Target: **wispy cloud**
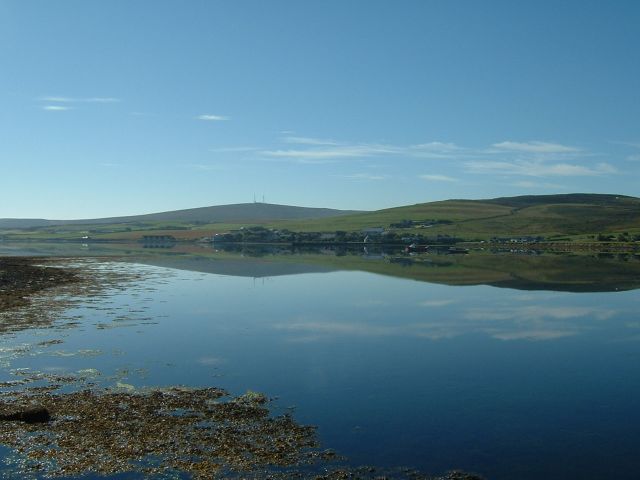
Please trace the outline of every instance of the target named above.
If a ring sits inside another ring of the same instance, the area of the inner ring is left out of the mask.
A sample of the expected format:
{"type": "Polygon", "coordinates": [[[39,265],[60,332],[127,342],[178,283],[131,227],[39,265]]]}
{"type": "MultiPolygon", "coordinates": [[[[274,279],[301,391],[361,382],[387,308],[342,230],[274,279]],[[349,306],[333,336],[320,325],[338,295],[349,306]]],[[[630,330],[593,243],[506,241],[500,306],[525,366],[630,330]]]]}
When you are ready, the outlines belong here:
{"type": "Polygon", "coordinates": [[[443,175],[437,174],[425,174],[418,176],[421,178],[428,181],[441,182],[456,182],[459,180],[458,179],[451,177],[443,175]]]}
{"type": "Polygon", "coordinates": [[[44,96],[46,97],[41,97],[37,99],[40,101],[48,102],[69,103],[74,101],[73,99],[68,97],[50,96],[44,96]]]}
{"type": "Polygon", "coordinates": [[[330,140],[324,140],[302,137],[286,137],[285,141],[310,148],[300,148],[269,150],[262,150],[261,155],[269,157],[296,159],[326,159],[331,158],[335,159],[383,157],[445,158],[452,159],[466,154],[465,150],[450,143],[435,142],[409,145],[400,145],[373,143],[341,143],[330,140]]]}
{"type": "MultiPolygon", "coordinates": [[[[611,164],[604,162],[595,164],[581,162],[585,158],[595,155],[579,147],[540,141],[517,142],[513,141],[503,141],[492,145],[476,158],[469,159],[465,163],[466,173],[532,177],[575,177],[598,176],[618,173],[617,169],[611,164]]],[[[544,188],[555,189],[564,187],[558,185],[529,182],[524,181],[513,185],[523,188],[544,188]]]]}
{"type": "Polygon", "coordinates": [[[526,159],[530,158],[542,161],[554,159],[559,160],[574,157],[578,155],[584,156],[589,154],[577,147],[539,141],[523,142],[506,141],[492,144],[488,147],[470,148],[463,147],[451,142],[442,142],[436,141],[404,145],[381,143],[359,143],[341,142],[330,139],[320,139],[312,137],[292,136],[281,137],[281,142],[298,146],[294,148],[268,149],[261,150],[260,154],[267,157],[297,159],[340,159],[374,157],[397,157],[454,160],[473,160],[497,157],[502,158],[517,155],[526,159]]]}
{"type": "Polygon", "coordinates": [[[203,171],[218,171],[225,170],[228,168],[225,166],[214,164],[208,164],[192,163],[187,165],[187,166],[196,170],[203,171]]]}
{"type": "Polygon", "coordinates": [[[230,119],[230,117],[226,116],[210,114],[201,114],[196,117],[196,119],[204,121],[226,121],[230,119]]]}
{"type": "Polygon", "coordinates": [[[579,148],[555,143],[550,143],[538,141],[522,142],[504,141],[502,142],[493,144],[492,147],[499,150],[515,152],[540,153],[576,153],[582,151],[579,148]]]}
{"type": "Polygon", "coordinates": [[[465,163],[468,173],[496,174],[540,177],[559,176],[597,176],[607,174],[617,173],[617,169],[613,166],[607,163],[599,163],[593,167],[584,165],[561,163],[546,163],[542,161],[528,160],[518,160],[510,162],[506,161],[480,160],[474,160],[465,163]]]}
{"type": "MultiPolygon", "coordinates": [[[[599,176],[618,173],[616,167],[607,162],[595,163],[584,159],[595,155],[582,147],[536,140],[528,141],[506,140],[485,146],[467,147],[450,142],[434,141],[402,145],[389,143],[360,143],[292,134],[280,136],[274,148],[250,148],[257,156],[268,160],[318,165],[375,158],[385,162],[396,160],[446,160],[449,170],[463,174],[488,174],[519,177],[574,177],[599,176]]],[[[460,175],[447,175],[436,173],[427,173],[418,177],[428,182],[460,182],[460,175]]],[[[524,188],[562,188],[558,185],[529,182],[512,185],[524,188]]],[[[355,174],[341,177],[357,180],[379,180],[387,177],[381,175],[355,174]]],[[[249,151],[242,147],[227,147],[224,151],[249,151]]],[[[636,157],[630,157],[634,162],[636,157]]]]}
{"type": "Polygon", "coordinates": [[[297,149],[263,150],[261,154],[268,157],[306,159],[321,159],[344,158],[358,158],[384,154],[397,154],[397,148],[383,145],[370,145],[364,144],[362,145],[352,145],[332,146],[325,148],[297,149]]]}
{"type": "Polygon", "coordinates": [[[42,107],[43,110],[48,111],[65,111],[70,110],[73,108],[72,107],[57,105],[46,105],[42,107]]]}

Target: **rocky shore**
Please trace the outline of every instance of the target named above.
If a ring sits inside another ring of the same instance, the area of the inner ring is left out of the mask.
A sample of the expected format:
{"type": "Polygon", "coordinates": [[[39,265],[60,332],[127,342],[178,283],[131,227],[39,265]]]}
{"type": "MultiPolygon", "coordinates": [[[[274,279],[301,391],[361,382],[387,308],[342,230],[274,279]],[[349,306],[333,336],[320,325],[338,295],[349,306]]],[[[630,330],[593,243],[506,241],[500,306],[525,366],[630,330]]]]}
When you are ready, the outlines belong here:
{"type": "Polygon", "coordinates": [[[30,296],[42,290],[67,284],[77,282],[79,278],[74,273],[64,269],[54,267],[51,260],[33,257],[0,257],[0,311],[24,305],[29,302],[30,296]]]}

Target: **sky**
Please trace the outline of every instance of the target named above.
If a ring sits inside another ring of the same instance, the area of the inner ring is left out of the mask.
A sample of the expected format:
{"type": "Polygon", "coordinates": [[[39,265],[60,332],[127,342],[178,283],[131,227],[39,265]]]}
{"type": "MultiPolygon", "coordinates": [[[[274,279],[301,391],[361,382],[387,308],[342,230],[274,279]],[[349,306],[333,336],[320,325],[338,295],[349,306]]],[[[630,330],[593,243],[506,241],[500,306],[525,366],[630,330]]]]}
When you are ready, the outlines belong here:
{"type": "Polygon", "coordinates": [[[549,0],[217,0],[120,0],[98,1],[0,0],[0,218],[89,218],[157,212],[185,208],[257,201],[304,206],[368,210],[454,198],[478,199],[518,195],[587,192],[640,196],[640,11],[639,1],[549,0]]]}

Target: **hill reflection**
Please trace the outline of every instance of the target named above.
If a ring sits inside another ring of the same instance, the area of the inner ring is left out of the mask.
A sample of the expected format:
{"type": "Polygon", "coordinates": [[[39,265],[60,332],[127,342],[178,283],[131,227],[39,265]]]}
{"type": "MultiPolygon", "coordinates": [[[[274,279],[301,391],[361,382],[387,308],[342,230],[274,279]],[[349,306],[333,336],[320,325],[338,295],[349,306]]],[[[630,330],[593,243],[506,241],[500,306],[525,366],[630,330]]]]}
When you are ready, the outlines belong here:
{"type": "Polygon", "coordinates": [[[640,255],[624,254],[599,254],[595,255],[473,252],[467,255],[451,254],[445,249],[417,255],[409,255],[398,249],[373,248],[363,249],[307,249],[259,248],[254,246],[226,250],[181,252],[177,250],[170,254],[137,259],[143,263],[180,269],[235,276],[262,277],[346,270],[367,272],[446,285],[485,285],[522,290],[545,290],[575,292],[600,292],[630,290],[640,288],[640,255]]]}
{"type": "Polygon", "coordinates": [[[447,248],[430,250],[426,253],[413,255],[405,253],[401,248],[375,246],[371,247],[291,247],[275,245],[230,245],[220,248],[192,244],[184,245],[178,244],[169,249],[145,249],[136,244],[26,244],[20,245],[0,244],[0,255],[39,255],[72,257],[76,256],[117,257],[119,260],[191,271],[233,276],[260,278],[288,275],[337,271],[359,271],[446,285],[485,285],[522,290],[545,290],[575,292],[601,292],[640,289],[640,254],[568,254],[529,252],[502,252],[474,251],[464,255],[450,253],[447,248]]]}

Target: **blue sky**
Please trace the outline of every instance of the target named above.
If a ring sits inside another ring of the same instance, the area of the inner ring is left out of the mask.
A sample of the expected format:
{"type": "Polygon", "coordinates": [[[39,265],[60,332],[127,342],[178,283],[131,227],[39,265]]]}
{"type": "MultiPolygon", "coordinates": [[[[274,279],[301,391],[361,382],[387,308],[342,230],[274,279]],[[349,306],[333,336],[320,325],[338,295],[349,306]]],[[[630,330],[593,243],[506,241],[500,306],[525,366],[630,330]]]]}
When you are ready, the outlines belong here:
{"type": "Polygon", "coordinates": [[[143,213],[201,206],[264,200],[271,203],[356,209],[372,209],[452,198],[488,198],[509,195],[590,192],[640,195],[640,1],[524,1],[388,0],[68,1],[0,0],[0,217],[82,218],[143,213]]]}

